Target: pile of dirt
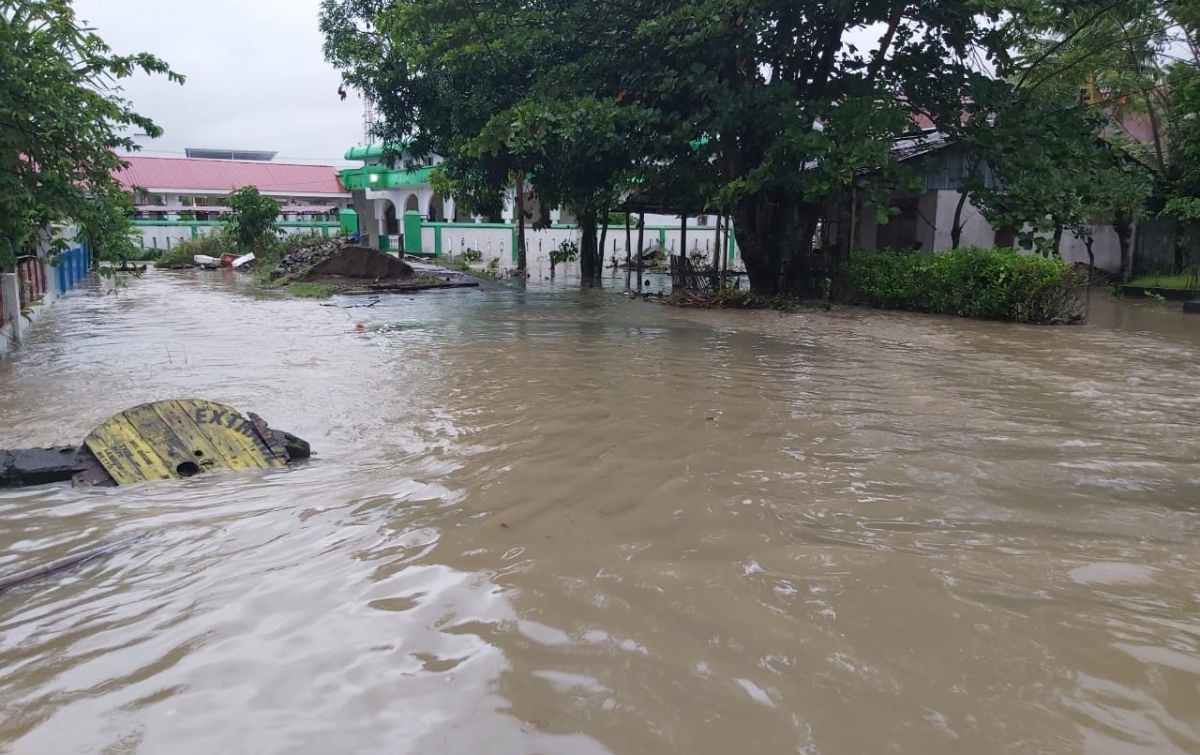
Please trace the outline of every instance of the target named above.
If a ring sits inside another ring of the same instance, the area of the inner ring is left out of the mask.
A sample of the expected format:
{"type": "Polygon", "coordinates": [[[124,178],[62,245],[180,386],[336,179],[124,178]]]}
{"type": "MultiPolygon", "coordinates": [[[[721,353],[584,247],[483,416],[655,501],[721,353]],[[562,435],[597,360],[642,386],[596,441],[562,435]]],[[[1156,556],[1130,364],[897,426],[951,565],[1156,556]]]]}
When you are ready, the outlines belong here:
{"type": "Polygon", "coordinates": [[[413,276],[413,269],[403,261],[377,250],[355,244],[341,238],[332,238],[313,242],[309,240],[288,249],[270,274],[270,278],[274,280],[287,276],[356,278],[361,279],[401,279],[413,276]]]}
{"type": "Polygon", "coordinates": [[[310,273],[315,276],[328,276],[380,280],[388,280],[410,278],[414,273],[413,268],[404,261],[368,247],[350,245],[342,248],[310,268],[310,273]]]}

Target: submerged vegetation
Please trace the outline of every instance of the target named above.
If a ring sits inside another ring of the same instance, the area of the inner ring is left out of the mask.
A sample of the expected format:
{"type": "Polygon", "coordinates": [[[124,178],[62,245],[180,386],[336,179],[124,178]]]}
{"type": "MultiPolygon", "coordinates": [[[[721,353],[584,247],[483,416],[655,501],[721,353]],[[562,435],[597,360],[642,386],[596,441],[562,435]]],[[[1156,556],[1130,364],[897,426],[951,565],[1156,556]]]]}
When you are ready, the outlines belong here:
{"type": "Polygon", "coordinates": [[[985,248],[965,248],[931,255],[909,252],[857,253],[851,256],[848,267],[849,299],[878,308],[953,315],[984,319],[1045,324],[1077,322],[1081,319],[1086,277],[1062,259],[1020,254],[1011,249],[985,248]]]}
{"type": "Polygon", "coordinates": [[[1128,286],[1132,288],[1142,288],[1151,289],[1158,288],[1182,290],[1195,290],[1200,288],[1197,275],[1193,273],[1183,273],[1179,274],[1156,274],[1140,276],[1129,281],[1128,286]]]}
{"type": "Polygon", "coordinates": [[[336,291],[333,287],[323,284],[305,281],[298,281],[287,286],[286,290],[289,295],[299,298],[310,298],[317,299],[330,297],[336,291]]]}

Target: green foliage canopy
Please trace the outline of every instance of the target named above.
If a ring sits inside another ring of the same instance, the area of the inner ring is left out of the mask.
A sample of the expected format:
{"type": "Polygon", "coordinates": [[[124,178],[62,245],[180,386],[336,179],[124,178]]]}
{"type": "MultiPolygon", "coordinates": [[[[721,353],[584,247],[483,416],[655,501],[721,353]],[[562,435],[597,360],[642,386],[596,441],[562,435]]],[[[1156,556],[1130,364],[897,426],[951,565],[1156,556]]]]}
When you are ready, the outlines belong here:
{"type": "Polygon", "coordinates": [[[230,209],[230,228],[239,248],[243,253],[259,251],[268,246],[278,235],[277,219],[279,214],[279,205],[273,198],[263,195],[255,186],[248,186],[237,190],[228,196],[228,205],[230,209]]]}
{"type": "MultiPolygon", "coordinates": [[[[72,217],[87,223],[98,216],[111,220],[120,206],[94,210],[91,201],[112,202],[119,191],[111,173],[122,165],[118,151],[137,149],[130,132],[135,129],[155,137],[162,132],[150,119],[138,114],[121,94],[118,82],[139,72],[164,75],[181,84],[184,78],[171,70],[165,62],[147,53],[116,55],[100,37],[77,21],[71,0],[0,0],[0,137],[0,237],[0,267],[11,266],[17,256],[32,252],[39,230],[72,217]]],[[[111,223],[96,221],[90,230],[93,237],[111,223]]]]}

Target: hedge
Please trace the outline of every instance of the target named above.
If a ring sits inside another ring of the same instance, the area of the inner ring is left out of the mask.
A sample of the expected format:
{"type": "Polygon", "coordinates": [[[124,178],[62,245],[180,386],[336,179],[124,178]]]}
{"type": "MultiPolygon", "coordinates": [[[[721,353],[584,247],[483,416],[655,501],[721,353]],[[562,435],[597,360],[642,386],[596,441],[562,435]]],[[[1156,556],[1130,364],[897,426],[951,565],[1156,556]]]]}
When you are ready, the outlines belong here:
{"type": "Polygon", "coordinates": [[[982,319],[1049,324],[1076,322],[1082,319],[1082,301],[1087,279],[1063,259],[1021,254],[1012,249],[988,248],[965,248],[956,250],[926,254],[910,251],[861,252],[851,255],[847,269],[853,301],[880,308],[953,315],[982,319]]]}

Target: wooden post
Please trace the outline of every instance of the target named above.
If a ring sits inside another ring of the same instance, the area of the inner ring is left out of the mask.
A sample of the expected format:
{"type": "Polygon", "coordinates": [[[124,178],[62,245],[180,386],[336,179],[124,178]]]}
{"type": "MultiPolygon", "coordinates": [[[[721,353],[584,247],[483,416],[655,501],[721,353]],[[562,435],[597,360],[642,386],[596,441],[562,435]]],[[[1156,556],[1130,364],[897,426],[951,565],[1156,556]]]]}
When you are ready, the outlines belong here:
{"type": "Polygon", "coordinates": [[[728,271],[728,264],[730,253],[730,219],[728,215],[721,215],[724,219],[724,228],[725,226],[724,240],[721,246],[722,266],[722,289],[726,282],[725,278],[728,271]]]}
{"type": "Polygon", "coordinates": [[[688,218],[685,210],[682,216],[681,231],[680,256],[686,259],[688,255],[687,252],[687,222],[688,218]]]}
{"type": "Polygon", "coordinates": [[[644,261],[643,257],[644,225],[645,212],[639,213],[638,230],[638,246],[637,269],[637,289],[640,294],[642,290],[644,261]]]}
{"type": "Polygon", "coordinates": [[[715,241],[712,278],[713,282],[713,288],[718,290],[723,287],[723,281],[721,267],[722,252],[721,239],[721,234],[722,214],[717,214],[715,222],[715,241]]]}
{"type": "Polygon", "coordinates": [[[626,256],[625,261],[627,271],[630,267],[631,257],[631,235],[630,214],[626,211],[625,218],[626,242],[626,256]]]}
{"type": "MultiPolygon", "coordinates": [[[[525,225],[525,189],[523,172],[518,170],[515,175],[515,193],[514,210],[516,215],[517,227],[517,269],[523,273],[527,270],[527,264],[526,230],[525,225]]],[[[522,281],[526,277],[522,275],[522,281]]]]}

